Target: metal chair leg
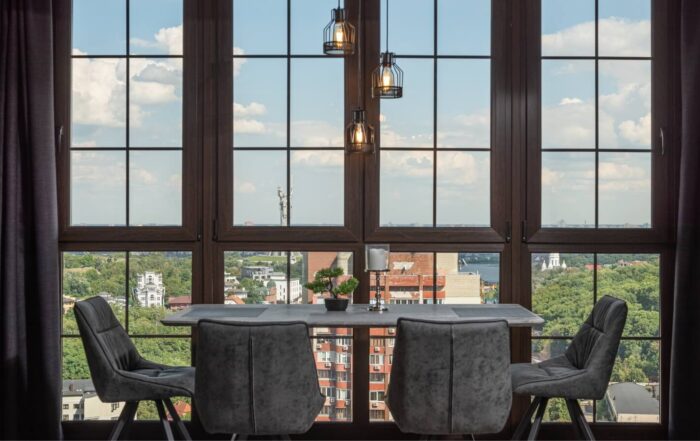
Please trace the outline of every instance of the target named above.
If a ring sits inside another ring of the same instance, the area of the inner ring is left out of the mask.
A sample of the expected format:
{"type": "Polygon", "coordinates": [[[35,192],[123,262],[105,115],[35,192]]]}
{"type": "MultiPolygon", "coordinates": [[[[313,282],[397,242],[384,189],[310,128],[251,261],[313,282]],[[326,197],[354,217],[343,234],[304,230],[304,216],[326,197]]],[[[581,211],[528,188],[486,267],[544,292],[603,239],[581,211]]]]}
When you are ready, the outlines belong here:
{"type": "Polygon", "coordinates": [[[531,426],[530,431],[528,435],[527,440],[531,441],[536,439],[539,432],[545,410],[548,402],[548,398],[541,398],[541,402],[537,410],[534,421],[531,426]]]}
{"type": "Polygon", "coordinates": [[[576,439],[585,439],[584,434],[579,422],[578,418],[578,414],[576,410],[575,405],[572,401],[576,402],[576,400],[567,399],[565,400],[567,408],[572,424],[575,433],[576,439]]]}
{"type": "Polygon", "coordinates": [[[138,402],[126,402],[124,407],[108,438],[110,441],[114,441],[118,440],[120,436],[130,425],[133,420],[137,406],[138,406],[138,402]]]}
{"type": "Polygon", "coordinates": [[[577,415],[577,420],[579,424],[579,427],[583,434],[584,439],[587,440],[594,441],[595,438],[582,410],[577,400],[570,400],[574,411],[577,415]]]}
{"type": "Polygon", "coordinates": [[[165,433],[167,441],[174,441],[174,437],[162,402],[161,400],[154,400],[158,411],[159,417],[165,433]]]}
{"type": "Polygon", "coordinates": [[[531,418],[541,403],[543,398],[539,397],[535,397],[530,404],[525,414],[518,425],[511,439],[514,440],[522,440],[531,422],[531,418]]]}
{"type": "Polygon", "coordinates": [[[188,441],[192,441],[192,438],[187,430],[185,425],[179,416],[171,400],[168,398],[163,401],[176,427],[182,436],[184,440],[188,441]]]}

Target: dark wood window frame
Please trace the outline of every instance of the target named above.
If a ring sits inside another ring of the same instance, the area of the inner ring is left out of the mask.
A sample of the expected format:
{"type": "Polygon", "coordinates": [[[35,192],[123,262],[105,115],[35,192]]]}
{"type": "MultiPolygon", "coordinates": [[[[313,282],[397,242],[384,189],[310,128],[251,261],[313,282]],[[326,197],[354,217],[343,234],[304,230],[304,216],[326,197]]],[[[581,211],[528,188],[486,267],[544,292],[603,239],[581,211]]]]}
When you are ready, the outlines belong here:
{"type": "MultiPolygon", "coordinates": [[[[594,430],[599,437],[663,438],[668,419],[667,391],[675,238],[675,226],[680,111],[678,34],[679,0],[653,0],[653,35],[654,133],[665,130],[665,153],[661,155],[658,139],[653,142],[652,229],[581,230],[540,228],[539,89],[540,0],[492,0],[492,27],[491,228],[379,228],[379,154],[345,156],[345,227],[232,227],[231,132],[232,60],[230,0],[184,0],[183,133],[183,227],[76,227],[69,224],[70,147],[70,95],[71,13],[70,0],[58,0],[54,6],[55,37],[56,125],[64,134],[58,150],[60,251],[191,251],[193,264],[192,298],[194,303],[223,303],[223,255],[228,250],[353,251],[355,274],[362,283],[354,298],[358,302],[368,301],[369,278],[364,271],[364,243],[390,242],[393,251],[438,252],[500,252],[500,301],[531,306],[530,255],[538,252],[657,253],[661,255],[661,347],[662,405],[661,424],[630,424],[594,423],[594,430]]],[[[399,435],[394,423],[369,423],[368,384],[369,332],[358,330],[353,333],[353,423],[317,423],[309,436],[320,438],[332,437],[339,430],[347,430],[348,436],[365,436],[369,432],[380,438],[394,438],[399,435]]],[[[364,0],[365,86],[379,54],[380,0],[364,0]]],[[[349,122],[357,98],[356,56],[345,60],[345,122],[349,122]]],[[[514,361],[530,361],[530,332],[513,330],[511,348],[514,361]]],[[[111,423],[67,422],[72,433],[94,434],[111,423]]],[[[365,106],[372,124],[379,129],[379,105],[365,90],[365,106]]],[[[548,436],[569,436],[566,425],[548,424],[542,430],[548,436]]],[[[513,428],[527,403],[516,399],[510,423],[513,428]]],[[[356,0],[347,0],[349,17],[357,17],[356,0]]],[[[192,341],[196,350],[196,331],[192,341]]]]}

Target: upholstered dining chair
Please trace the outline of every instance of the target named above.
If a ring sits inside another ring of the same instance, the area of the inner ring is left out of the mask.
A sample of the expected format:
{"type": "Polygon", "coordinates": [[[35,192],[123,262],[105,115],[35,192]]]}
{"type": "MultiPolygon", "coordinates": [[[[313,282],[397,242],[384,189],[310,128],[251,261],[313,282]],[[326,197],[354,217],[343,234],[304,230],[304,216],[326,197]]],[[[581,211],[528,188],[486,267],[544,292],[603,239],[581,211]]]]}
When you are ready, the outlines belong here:
{"type": "Polygon", "coordinates": [[[605,296],[598,300],[591,313],[572,340],[565,354],[536,364],[524,363],[513,364],[511,368],[513,388],[515,394],[535,397],[513,435],[513,439],[522,439],[529,426],[528,439],[536,439],[549,398],[561,398],[565,399],[574,429],[579,438],[593,440],[594,436],[579,405],[579,399],[600,400],[605,395],[612,372],[622,334],[626,321],[628,308],[624,301],[610,296],[605,296]],[[530,422],[536,411],[534,422],[530,422]]]}
{"type": "Polygon", "coordinates": [[[509,329],[506,321],[441,322],[409,319],[399,319],[398,323],[391,377],[386,402],[398,427],[402,432],[419,434],[427,439],[439,435],[492,434],[502,431],[510,413],[512,394],[511,390],[509,329]]]}
{"type": "Polygon", "coordinates": [[[197,370],[195,383],[197,391],[195,401],[202,426],[209,433],[232,433],[234,439],[244,439],[251,435],[274,435],[286,438],[291,434],[307,433],[325,403],[325,397],[321,394],[307,326],[302,322],[244,324],[201,319],[198,323],[198,343],[196,359],[197,370]]]}
{"type": "Polygon", "coordinates": [[[114,314],[108,303],[100,296],[75,303],[75,314],[91,375],[98,396],[104,403],[126,402],[124,407],[110,435],[111,440],[119,439],[134,419],[139,402],[144,401],[154,401],[167,438],[173,440],[173,434],[164,406],[183,437],[187,440],[191,439],[189,434],[169,398],[176,396],[194,397],[195,368],[189,367],[171,367],[148,361],[141,356],[114,314]]]}

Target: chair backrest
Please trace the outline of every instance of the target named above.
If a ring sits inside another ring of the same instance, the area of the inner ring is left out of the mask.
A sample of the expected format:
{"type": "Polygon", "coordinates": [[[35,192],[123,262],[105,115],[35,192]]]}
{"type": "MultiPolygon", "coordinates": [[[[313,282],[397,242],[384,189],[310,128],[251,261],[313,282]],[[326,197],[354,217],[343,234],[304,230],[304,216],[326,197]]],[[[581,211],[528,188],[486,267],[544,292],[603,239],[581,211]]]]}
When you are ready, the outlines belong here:
{"type": "Polygon", "coordinates": [[[114,380],[120,370],[128,370],[137,364],[141,358],[133,343],[108,304],[102,297],[93,297],[76,303],[74,311],[94,385],[99,397],[104,401],[112,401],[118,398],[118,390],[119,384],[114,380]]]}
{"type": "Polygon", "coordinates": [[[325,397],[321,394],[307,326],[303,322],[246,324],[208,320],[201,320],[198,324],[198,342],[196,359],[195,390],[195,401],[203,427],[210,433],[258,434],[262,435],[306,433],[325,403],[325,397]]]}
{"type": "Polygon", "coordinates": [[[586,369],[589,374],[588,383],[594,387],[597,399],[602,399],[608,386],[627,316],[628,308],[625,301],[606,295],[598,300],[589,316],[574,337],[565,354],[570,363],[578,369],[586,369]]]}
{"type": "Polygon", "coordinates": [[[398,426],[403,432],[435,435],[448,434],[477,434],[496,433],[502,430],[510,413],[511,403],[510,349],[508,324],[504,321],[439,322],[407,319],[399,319],[391,379],[388,390],[387,403],[398,426]]]}

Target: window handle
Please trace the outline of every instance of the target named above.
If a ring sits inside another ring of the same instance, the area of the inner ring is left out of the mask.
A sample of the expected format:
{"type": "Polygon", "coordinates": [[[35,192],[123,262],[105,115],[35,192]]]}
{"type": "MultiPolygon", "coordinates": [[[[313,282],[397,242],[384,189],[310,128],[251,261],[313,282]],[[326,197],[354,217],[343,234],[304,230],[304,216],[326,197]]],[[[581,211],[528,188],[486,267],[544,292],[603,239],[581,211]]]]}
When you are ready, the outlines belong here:
{"type": "Polygon", "coordinates": [[[665,135],[664,128],[660,126],[659,130],[660,146],[660,152],[661,156],[665,156],[665,135]]]}
{"type": "Polygon", "coordinates": [[[527,222],[528,221],[524,220],[522,221],[521,222],[521,242],[526,243],[527,241],[527,222]]]}
{"type": "Polygon", "coordinates": [[[505,242],[508,243],[510,243],[512,239],[511,222],[507,220],[506,225],[505,242]]]}

